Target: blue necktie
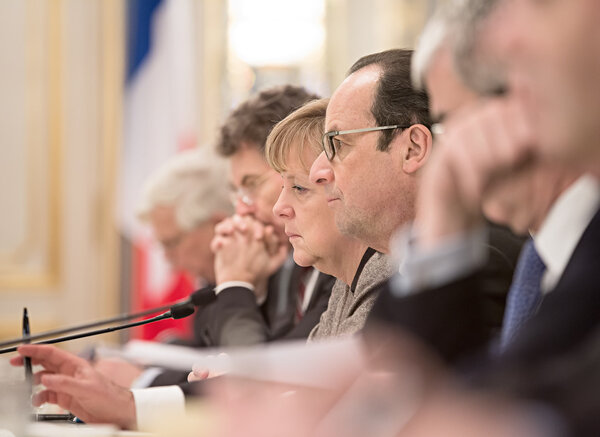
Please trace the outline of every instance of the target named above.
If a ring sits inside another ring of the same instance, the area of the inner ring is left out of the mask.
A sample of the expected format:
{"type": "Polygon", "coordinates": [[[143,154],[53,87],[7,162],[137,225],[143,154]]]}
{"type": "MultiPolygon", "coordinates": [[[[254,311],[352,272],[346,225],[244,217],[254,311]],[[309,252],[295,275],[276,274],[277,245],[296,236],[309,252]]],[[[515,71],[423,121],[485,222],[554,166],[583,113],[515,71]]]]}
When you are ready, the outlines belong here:
{"type": "Polygon", "coordinates": [[[501,350],[504,350],[524,323],[536,312],[542,297],[540,287],[541,279],[546,269],[545,265],[535,249],[532,239],[529,239],[524,245],[520,255],[511,286],[508,294],[501,336],[501,350]]]}

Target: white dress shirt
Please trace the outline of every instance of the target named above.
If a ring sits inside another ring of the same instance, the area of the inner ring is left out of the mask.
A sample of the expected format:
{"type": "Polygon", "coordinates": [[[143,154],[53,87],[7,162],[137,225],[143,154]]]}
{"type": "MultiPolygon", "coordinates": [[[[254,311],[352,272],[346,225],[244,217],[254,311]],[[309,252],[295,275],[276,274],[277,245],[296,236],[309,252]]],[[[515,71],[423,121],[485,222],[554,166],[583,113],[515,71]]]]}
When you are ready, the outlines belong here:
{"type": "Polygon", "coordinates": [[[157,424],[157,420],[166,417],[178,416],[185,413],[185,397],[183,391],[177,386],[165,386],[163,387],[155,387],[139,389],[131,389],[134,399],[136,411],[137,429],[144,431],[151,431],[157,424]]]}
{"type": "Polygon", "coordinates": [[[546,271],[542,277],[541,288],[543,294],[548,293],[556,286],[585,230],[596,212],[600,206],[600,185],[596,179],[587,175],[581,177],[559,196],[548,213],[537,234],[532,235],[537,252],[546,266],[546,271]]]}

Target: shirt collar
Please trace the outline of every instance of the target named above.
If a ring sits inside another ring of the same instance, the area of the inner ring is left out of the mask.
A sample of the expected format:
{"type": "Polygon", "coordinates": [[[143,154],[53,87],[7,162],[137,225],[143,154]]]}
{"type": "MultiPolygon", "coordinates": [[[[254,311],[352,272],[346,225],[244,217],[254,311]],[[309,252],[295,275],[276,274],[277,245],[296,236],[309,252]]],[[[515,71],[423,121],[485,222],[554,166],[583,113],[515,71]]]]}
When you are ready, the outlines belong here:
{"type": "Polygon", "coordinates": [[[581,177],[558,197],[542,224],[537,234],[533,236],[536,249],[547,267],[548,273],[554,283],[546,285],[551,289],[562,274],[583,233],[600,205],[600,183],[591,176],[586,175],[581,177]]]}

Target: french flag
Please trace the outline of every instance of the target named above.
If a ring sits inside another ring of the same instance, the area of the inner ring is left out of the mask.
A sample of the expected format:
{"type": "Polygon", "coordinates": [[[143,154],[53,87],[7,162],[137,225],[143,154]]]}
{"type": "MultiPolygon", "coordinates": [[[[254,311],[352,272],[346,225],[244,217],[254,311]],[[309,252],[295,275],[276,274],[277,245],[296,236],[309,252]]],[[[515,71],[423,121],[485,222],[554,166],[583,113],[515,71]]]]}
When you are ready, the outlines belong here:
{"type": "MultiPolygon", "coordinates": [[[[135,212],[140,200],[144,182],[165,160],[184,149],[196,146],[196,76],[193,23],[193,0],[127,0],[126,30],[127,38],[126,83],[124,97],[124,131],[120,173],[119,202],[119,221],[126,244],[131,249],[123,261],[123,274],[130,285],[130,305],[133,311],[161,305],[187,296],[192,290],[192,281],[183,274],[171,271],[160,249],[153,240],[149,229],[138,221],[135,212]]],[[[147,339],[162,338],[173,335],[184,336],[189,334],[191,323],[189,319],[168,321],[147,325],[132,334],[136,337],[147,339]]]]}

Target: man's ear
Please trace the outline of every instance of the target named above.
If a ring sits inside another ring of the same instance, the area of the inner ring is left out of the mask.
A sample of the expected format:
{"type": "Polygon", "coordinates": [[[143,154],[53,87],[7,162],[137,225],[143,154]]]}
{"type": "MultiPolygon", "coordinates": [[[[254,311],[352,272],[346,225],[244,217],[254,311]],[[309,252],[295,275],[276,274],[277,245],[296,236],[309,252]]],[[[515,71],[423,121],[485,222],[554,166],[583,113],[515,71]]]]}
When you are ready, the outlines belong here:
{"type": "Polygon", "coordinates": [[[416,124],[411,126],[405,131],[406,145],[403,151],[403,162],[402,166],[405,173],[411,174],[420,169],[428,160],[431,150],[433,142],[430,130],[422,124],[416,124]]]}

